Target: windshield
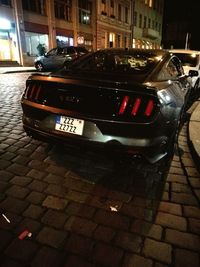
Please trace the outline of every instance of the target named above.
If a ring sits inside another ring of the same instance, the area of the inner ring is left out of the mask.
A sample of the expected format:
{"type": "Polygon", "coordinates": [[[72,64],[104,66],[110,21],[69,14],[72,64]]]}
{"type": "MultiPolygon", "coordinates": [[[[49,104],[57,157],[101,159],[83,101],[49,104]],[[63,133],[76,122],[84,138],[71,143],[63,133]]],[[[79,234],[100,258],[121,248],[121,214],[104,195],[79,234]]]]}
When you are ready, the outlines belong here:
{"type": "Polygon", "coordinates": [[[140,74],[146,74],[153,70],[161,58],[156,55],[150,53],[140,52],[131,53],[127,51],[115,53],[112,53],[99,51],[95,53],[91,53],[77,60],[70,65],[68,70],[76,71],[93,72],[101,72],[127,74],[131,74],[135,73],[140,74]]]}
{"type": "Polygon", "coordinates": [[[198,61],[198,59],[199,55],[194,54],[182,53],[174,53],[181,61],[183,66],[187,66],[194,67],[197,65],[198,61]]]}

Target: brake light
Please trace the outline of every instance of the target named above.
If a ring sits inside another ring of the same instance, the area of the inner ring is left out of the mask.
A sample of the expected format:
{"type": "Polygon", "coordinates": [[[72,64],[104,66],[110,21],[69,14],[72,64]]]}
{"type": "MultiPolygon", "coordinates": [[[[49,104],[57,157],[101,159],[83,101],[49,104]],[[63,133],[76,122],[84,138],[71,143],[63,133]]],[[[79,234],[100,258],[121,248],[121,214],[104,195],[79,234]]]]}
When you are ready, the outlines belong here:
{"type": "Polygon", "coordinates": [[[27,91],[26,95],[29,100],[32,100],[37,101],[39,97],[39,95],[41,91],[41,85],[37,86],[35,83],[33,86],[29,85],[28,84],[27,91]]]}
{"type": "Polygon", "coordinates": [[[145,116],[149,117],[152,113],[154,105],[154,104],[153,100],[149,100],[147,106],[145,110],[145,114],[144,112],[145,116]]]}
{"type": "Polygon", "coordinates": [[[118,113],[118,115],[135,118],[142,118],[146,117],[151,118],[149,117],[153,114],[155,107],[155,103],[154,98],[153,100],[151,96],[143,96],[145,97],[137,96],[124,96],[122,99],[122,100],[118,113]]]}
{"type": "Polygon", "coordinates": [[[124,97],[119,110],[119,115],[125,114],[124,113],[126,108],[129,100],[129,96],[124,96],[124,97]]]}
{"type": "Polygon", "coordinates": [[[136,99],[133,106],[131,114],[132,116],[136,116],[141,103],[141,98],[136,98],[136,99]]]}

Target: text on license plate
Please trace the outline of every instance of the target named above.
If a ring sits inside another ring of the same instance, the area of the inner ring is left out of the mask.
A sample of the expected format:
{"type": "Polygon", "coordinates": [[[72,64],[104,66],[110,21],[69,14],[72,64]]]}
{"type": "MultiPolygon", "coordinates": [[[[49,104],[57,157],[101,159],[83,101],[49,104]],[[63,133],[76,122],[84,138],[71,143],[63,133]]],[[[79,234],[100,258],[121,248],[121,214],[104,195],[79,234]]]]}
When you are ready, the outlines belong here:
{"type": "Polygon", "coordinates": [[[56,119],[55,129],[59,131],[61,131],[69,133],[78,135],[82,135],[84,124],[84,120],[77,119],[69,117],[63,116],[57,116],[56,119]]]}

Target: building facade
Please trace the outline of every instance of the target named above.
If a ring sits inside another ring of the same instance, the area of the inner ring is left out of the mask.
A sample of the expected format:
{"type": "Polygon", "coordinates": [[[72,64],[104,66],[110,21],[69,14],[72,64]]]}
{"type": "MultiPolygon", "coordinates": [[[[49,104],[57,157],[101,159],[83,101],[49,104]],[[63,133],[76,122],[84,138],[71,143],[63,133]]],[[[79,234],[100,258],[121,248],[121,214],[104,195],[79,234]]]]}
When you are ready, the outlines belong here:
{"type": "Polygon", "coordinates": [[[131,47],[131,26],[132,20],[131,22],[132,1],[108,0],[97,1],[97,5],[96,28],[96,37],[97,35],[96,44],[96,49],[111,47],[131,47]]]}
{"type": "Polygon", "coordinates": [[[151,48],[149,49],[157,48],[161,48],[162,34],[163,11],[164,5],[164,0],[134,0],[133,9],[133,22],[132,26],[133,34],[133,40],[132,47],[137,48],[151,48]]]}
{"type": "Polygon", "coordinates": [[[90,50],[96,50],[109,47],[137,47],[142,48],[147,47],[156,48],[160,46],[161,38],[162,16],[162,4],[163,0],[69,0],[0,0],[0,61],[8,60],[18,62],[22,65],[33,65],[34,59],[41,51],[46,51],[56,46],[74,45],[83,46],[90,50]]]}

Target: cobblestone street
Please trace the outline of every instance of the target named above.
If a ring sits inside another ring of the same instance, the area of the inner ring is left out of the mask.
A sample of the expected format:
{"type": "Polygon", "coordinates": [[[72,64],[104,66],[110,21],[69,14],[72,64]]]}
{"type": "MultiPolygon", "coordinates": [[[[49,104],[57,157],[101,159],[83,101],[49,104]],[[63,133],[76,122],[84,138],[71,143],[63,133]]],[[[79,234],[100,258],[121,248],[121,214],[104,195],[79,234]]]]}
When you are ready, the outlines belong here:
{"type": "MultiPolygon", "coordinates": [[[[168,267],[200,267],[200,176],[193,161],[187,141],[187,120],[183,126],[178,139],[178,147],[172,160],[153,166],[137,159],[128,162],[108,154],[50,144],[32,139],[25,134],[21,122],[22,113],[20,99],[25,86],[25,80],[31,74],[27,73],[15,74],[0,74],[0,243],[0,267],[7,267],[168,267]]],[[[189,113],[193,110],[191,106],[189,113]]]]}

